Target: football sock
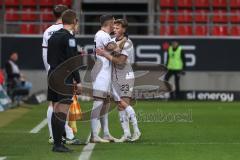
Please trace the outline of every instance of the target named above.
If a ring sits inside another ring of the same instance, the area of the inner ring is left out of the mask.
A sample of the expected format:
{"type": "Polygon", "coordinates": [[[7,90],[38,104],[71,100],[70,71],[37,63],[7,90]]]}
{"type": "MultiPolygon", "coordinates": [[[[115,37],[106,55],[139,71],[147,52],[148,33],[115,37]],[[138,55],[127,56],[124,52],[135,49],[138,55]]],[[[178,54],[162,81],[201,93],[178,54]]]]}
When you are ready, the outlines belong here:
{"type": "Polygon", "coordinates": [[[58,147],[59,146],[61,146],[62,142],[62,137],[64,132],[64,128],[66,121],[66,117],[68,116],[64,113],[60,112],[54,113],[53,111],[52,120],[52,128],[54,141],[54,145],[58,147]]]}
{"type": "Polygon", "coordinates": [[[92,135],[93,137],[98,136],[98,126],[100,114],[103,104],[103,101],[101,100],[94,100],[93,104],[93,108],[91,114],[91,123],[92,135]]]}
{"type": "Polygon", "coordinates": [[[101,113],[100,121],[102,129],[103,129],[104,136],[110,135],[109,131],[108,122],[108,107],[109,103],[105,103],[102,108],[101,113]]]}
{"type": "Polygon", "coordinates": [[[68,125],[68,121],[66,121],[65,126],[66,138],[71,139],[75,138],[74,137],[73,131],[71,127],[68,125]]]}
{"type": "Polygon", "coordinates": [[[50,104],[48,107],[47,114],[47,119],[49,132],[49,136],[52,137],[53,137],[52,129],[51,122],[53,112],[53,108],[50,104]]]}
{"type": "Polygon", "coordinates": [[[124,132],[124,136],[125,135],[129,136],[130,134],[129,123],[127,115],[125,110],[121,111],[119,111],[119,116],[121,125],[124,132]]]}
{"type": "Polygon", "coordinates": [[[132,106],[129,105],[125,110],[127,112],[128,116],[128,119],[129,117],[131,124],[132,122],[134,133],[139,132],[140,132],[138,126],[138,124],[134,109],[133,110],[132,106]]]}

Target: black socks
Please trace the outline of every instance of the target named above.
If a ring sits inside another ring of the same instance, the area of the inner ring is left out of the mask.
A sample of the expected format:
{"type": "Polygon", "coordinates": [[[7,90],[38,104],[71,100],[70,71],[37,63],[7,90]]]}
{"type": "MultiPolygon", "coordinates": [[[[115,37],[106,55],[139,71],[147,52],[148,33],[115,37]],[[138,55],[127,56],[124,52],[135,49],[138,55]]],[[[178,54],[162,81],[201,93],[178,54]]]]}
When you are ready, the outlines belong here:
{"type": "Polygon", "coordinates": [[[61,146],[62,141],[62,137],[64,133],[65,129],[65,125],[67,116],[66,114],[61,112],[56,112],[58,113],[53,112],[52,118],[51,121],[52,125],[52,129],[54,141],[54,145],[57,146],[61,146]]]}

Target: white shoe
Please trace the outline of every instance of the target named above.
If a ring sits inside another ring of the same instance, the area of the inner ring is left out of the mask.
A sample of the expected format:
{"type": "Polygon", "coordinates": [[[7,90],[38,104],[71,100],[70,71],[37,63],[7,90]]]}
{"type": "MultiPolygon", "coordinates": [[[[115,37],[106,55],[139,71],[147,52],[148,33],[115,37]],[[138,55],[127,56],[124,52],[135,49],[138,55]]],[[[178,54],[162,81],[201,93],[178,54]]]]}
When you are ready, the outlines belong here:
{"type": "Polygon", "coordinates": [[[113,137],[113,136],[109,134],[110,135],[104,135],[103,139],[106,140],[108,140],[110,142],[118,142],[120,140],[113,137]]]}
{"type": "Polygon", "coordinates": [[[135,132],[132,137],[131,141],[134,142],[140,139],[141,135],[141,133],[139,132],[135,132]]]}
{"type": "Polygon", "coordinates": [[[132,140],[130,134],[129,136],[127,135],[123,135],[119,140],[118,142],[122,143],[123,142],[131,142],[132,140]]]}
{"type": "Polygon", "coordinates": [[[111,141],[100,138],[102,137],[97,136],[93,137],[91,137],[90,142],[93,143],[108,143],[111,141]]]}

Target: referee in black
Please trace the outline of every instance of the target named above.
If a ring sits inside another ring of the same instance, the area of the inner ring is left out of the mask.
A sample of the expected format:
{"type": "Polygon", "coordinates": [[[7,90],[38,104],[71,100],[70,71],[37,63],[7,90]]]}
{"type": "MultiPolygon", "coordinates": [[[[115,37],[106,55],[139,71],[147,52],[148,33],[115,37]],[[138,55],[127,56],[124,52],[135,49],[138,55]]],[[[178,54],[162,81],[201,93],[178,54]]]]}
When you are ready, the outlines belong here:
{"type": "MultiPolygon", "coordinates": [[[[79,71],[70,72],[69,76],[65,80],[65,84],[59,83],[64,77],[55,77],[60,75],[55,74],[57,71],[58,67],[71,58],[78,55],[77,50],[76,40],[74,34],[78,25],[77,14],[72,10],[66,10],[62,16],[63,28],[55,32],[48,41],[48,46],[47,59],[49,66],[50,64],[50,69],[48,73],[48,100],[53,102],[54,111],[52,117],[52,128],[54,141],[54,145],[52,149],[53,152],[71,152],[72,150],[64,146],[62,142],[62,138],[64,131],[64,127],[71,102],[72,94],[68,94],[60,93],[59,89],[63,88],[64,85],[73,85],[73,83],[77,83],[77,92],[80,93],[81,91],[81,85],[79,71]],[[52,82],[54,78],[55,82],[52,82]]],[[[65,66],[62,72],[68,72],[68,66],[65,66]]]]}

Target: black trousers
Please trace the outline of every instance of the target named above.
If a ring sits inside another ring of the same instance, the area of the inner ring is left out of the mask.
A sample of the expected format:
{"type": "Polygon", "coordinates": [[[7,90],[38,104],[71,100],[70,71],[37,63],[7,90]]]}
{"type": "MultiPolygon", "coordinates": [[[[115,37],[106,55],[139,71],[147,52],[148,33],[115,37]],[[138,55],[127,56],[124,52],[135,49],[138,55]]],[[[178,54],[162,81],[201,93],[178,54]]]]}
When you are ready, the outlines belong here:
{"type": "Polygon", "coordinates": [[[180,99],[180,84],[179,86],[180,78],[181,70],[168,70],[168,72],[165,76],[165,81],[169,81],[169,80],[173,75],[174,77],[174,79],[175,91],[171,92],[170,94],[170,98],[173,99],[180,99]]]}

